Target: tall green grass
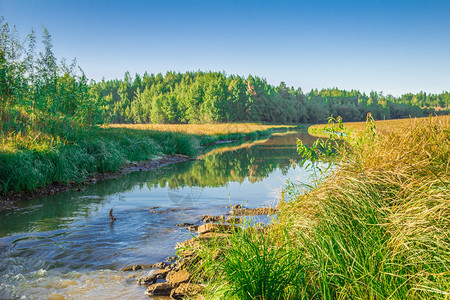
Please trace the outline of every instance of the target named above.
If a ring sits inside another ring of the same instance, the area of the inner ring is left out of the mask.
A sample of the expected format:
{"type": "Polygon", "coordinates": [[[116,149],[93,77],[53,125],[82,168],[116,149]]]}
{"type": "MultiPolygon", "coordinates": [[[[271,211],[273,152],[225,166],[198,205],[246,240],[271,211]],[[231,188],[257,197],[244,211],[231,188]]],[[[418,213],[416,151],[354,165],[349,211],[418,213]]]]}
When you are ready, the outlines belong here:
{"type": "Polygon", "coordinates": [[[262,232],[256,225],[234,233],[226,240],[228,246],[217,244],[207,246],[201,253],[203,260],[201,272],[205,272],[211,281],[209,291],[209,298],[220,299],[281,299],[290,298],[296,293],[297,287],[305,285],[302,281],[305,277],[302,273],[305,269],[300,258],[298,251],[290,241],[287,233],[274,235],[269,232],[262,232]],[[211,252],[211,248],[216,249],[211,252]]]}
{"type": "Polygon", "coordinates": [[[238,299],[450,299],[450,129],[432,118],[427,124],[412,123],[408,128],[399,131],[393,130],[381,136],[372,134],[377,130],[373,128],[362,135],[348,138],[348,144],[338,164],[338,168],[314,189],[293,199],[286,199],[280,206],[279,221],[269,227],[266,233],[256,232],[249,236],[238,232],[232,237],[223,258],[210,261],[221,276],[215,276],[210,284],[210,298],[216,292],[226,298],[231,294],[238,299]],[[271,291],[262,289],[269,281],[271,291]]]}

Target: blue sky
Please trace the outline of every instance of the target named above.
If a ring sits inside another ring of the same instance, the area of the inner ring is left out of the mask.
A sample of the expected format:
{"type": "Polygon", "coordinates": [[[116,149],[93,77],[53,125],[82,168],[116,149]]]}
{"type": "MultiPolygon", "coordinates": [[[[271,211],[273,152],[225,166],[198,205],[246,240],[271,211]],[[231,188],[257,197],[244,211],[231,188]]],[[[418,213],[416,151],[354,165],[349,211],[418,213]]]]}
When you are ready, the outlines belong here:
{"type": "Polygon", "coordinates": [[[88,77],[97,80],[123,77],[124,72],[128,70],[131,74],[144,72],[157,73],[171,70],[183,72],[200,70],[224,71],[228,74],[255,75],[265,78],[271,83],[277,85],[282,81],[291,86],[300,87],[305,91],[315,88],[337,87],[343,89],[357,89],[367,92],[374,90],[395,95],[422,90],[435,93],[450,89],[450,0],[397,0],[261,1],[222,1],[214,0],[196,1],[121,1],[9,0],[0,0],[0,14],[11,24],[15,24],[21,36],[25,37],[32,27],[40,33],[42,25],[48,28],[53,37],[54,51],[58,58],[76,58],[88,77]]]}

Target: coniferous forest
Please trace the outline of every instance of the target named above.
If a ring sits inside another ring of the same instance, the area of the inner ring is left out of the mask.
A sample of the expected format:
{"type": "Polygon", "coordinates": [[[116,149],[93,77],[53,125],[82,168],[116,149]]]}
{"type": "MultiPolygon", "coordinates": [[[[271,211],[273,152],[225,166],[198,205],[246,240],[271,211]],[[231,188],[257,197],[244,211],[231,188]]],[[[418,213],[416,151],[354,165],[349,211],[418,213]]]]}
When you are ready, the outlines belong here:
{"type": "Polygon", "coordinates": [[[283,82],[276,86],[257,76],[228,75],[223,72],[201,71],[178,73],[154,74],[132,75],[127,71],[122,79],[104,80],[97,82],[88,78],[77,64],[76,59],[69,61],[65,59],[58,60],[54,54],[51,34],[44,27],[42,31],[42,51],[38,51],[38,34],[33,30],[22,40],[15,28],[2,19],[1,28],[0,59],[0,109],[1,129],[3,133],[21,130],[39,122],[57,118],[66,118],[83,125],[89,125],[107,123],[197,123],[230,122],[301,123],[324,123],[330,115],[341,116],[344,121],[363,121],[369,111],[375,119],[390,119],[426,116],[430,114],[448,114],[450,93],[430,94],[423,92],[415,94],[410,93],[397,97],[373,91],[368,94],[355,90],[349,91],[331,88],[306,92],[299,88],[289,87],[283,82]]]}

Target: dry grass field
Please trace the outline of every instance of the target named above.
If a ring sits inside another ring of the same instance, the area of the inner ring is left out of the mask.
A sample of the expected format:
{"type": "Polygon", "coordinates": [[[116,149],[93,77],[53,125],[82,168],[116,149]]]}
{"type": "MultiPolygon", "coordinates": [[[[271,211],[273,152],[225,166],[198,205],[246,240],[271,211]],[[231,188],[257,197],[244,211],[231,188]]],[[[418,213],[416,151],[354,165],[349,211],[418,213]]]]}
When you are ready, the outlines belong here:
{"type": "MultiPolygon", "coordinates": [[[[412,129],[420,124],[421,125],[425,125],[430,122],[430,117],[426,117],[422,118],[399,119],[387,120],[383,120],[375,121],[376,131],[381,134],[385,134],[390,132],[394,130],[396,131],[406,129],[412,129]]],[[[343,124],[346,129],[358,131],[364,131],[366,127],[366,122],[348,122],[343,124]]],[[[321,133],[326,125],[322,124],[312,125],[308,130],[309,133],[316,136],[324,136],[321,133]]],[[[450,128],[450,116],[436,116],[431,119],[440,123],[441,123],[443,128],[450,128]]]]}
{"type": "Polygon", "coordinates": [[[143,130],[167,132],[176,132],[199,135],[220,135],[234,133],[241,133],[245,134],[257,131],[264,131],[273,128],[279,128],[294,127],[296,126],[276,125],[266,125],[255,123],[225,123],[223,124],[112,124],[103,126],[106,128],[125,128],[139,130],[143,130]]]}

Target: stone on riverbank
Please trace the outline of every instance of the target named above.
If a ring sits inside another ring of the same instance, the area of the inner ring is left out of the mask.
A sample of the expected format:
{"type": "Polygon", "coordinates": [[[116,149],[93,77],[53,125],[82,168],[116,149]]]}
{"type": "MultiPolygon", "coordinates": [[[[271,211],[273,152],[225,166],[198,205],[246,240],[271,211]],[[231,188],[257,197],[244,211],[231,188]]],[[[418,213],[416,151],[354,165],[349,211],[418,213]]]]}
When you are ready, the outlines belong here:
{"type": "Polygon", "coordinates": [[[232,209],[230,212],[231,215],[238,216],[245,216],[264,215],[269,215],[273,214],[277,212],[277,210],[273,208],[268,207],[266,208],[258,208],[250,209],[246,208],[236,209],[232,209]]]}
{"type": "Polygon", "coordinates": [[[174,298],[175,299],[181,299],[186,296],[194,296],[200,294],[204,289],[204,287],[198,284],[188,283],[182,283],[176,288],[171,291],[170,297],[174,298]]]}
{"type": "Polygon", "coordinates": [[[170,265],[165,262],[161,262],[154,264],[150,265],[151,268],[164,269],[168,266],[168,265],[170,265]]]}
{"type": "Polygon", "coordinates": [[[193,265],[199,264],[201,259],[198,253],[193,251],[186,251],[189,252],[193,252],[191,253],[187,253],[191,255],[184,255],[181,259],[177,260],[174,264],[171,265],[171,270],[176,271],[178,271],[184,269],[189,268],[193,265]]]}
{"type": "Polygon", "coordinates": [[[200,235],[203,235],[210,232],[228,232],[237,231],[238,229],[239,228],[231,225],[220,224],[216,224],[208,223],[209,224],[205,224],[198,227],[198,231],[200,235]]]}
{"type": "Polygon", "coordinates": [[[162,269],[166,268],[169,265],[165,262],[159,262],[159,263],[147,265],[142,265],[136,264],[120,269],[120,271],[136,271],[140,270],[153,268],[162,269]]]}
{"type": "Polygon", "coordinates": [[[224,222],[225,218],[224,216],[217,216],[206,215],[202,216],[202,221],[206,223],[224,222]]]}
{"type": "Polygon", "coordinates": [[[166,262],[172,263],[176,261],[178,258],[175,254],[174,256],[171,256],[166,258],[166,262]]]}
{"type": "Polygon", "coordinates": [[[238,217],[230,217],[226,219],[226,222],[232,224],[238,224],[242,222],[242,219],[238,217]]]}
{"type": "Polygon", "coordinates": [[[148,284],[157,283],[155,282],[159,279],[165,279],[170,270],[166,269],[157,269],[159,270],[151,271],[145,275],[138,278],[138,283],[141,284],[148,284]]]}
{"type": "Polygon", "coordinates": [[[166,279],[171,285],[175,287],[182,283],[188,283],[191,277],[190,273],[187,270],[183,269],[182,269],[178,271],[172,271],[168,273],[166,279]]]}
{"type": "Polygon", "coordinates": [[[182,224],[177,224],[174,226],[179,227],[187,227],[194,226],[194,224],[192,223],[180,223],[182,224]]]}
{"type": "Polygon", "coordinates": [[[200,236],[187,240],[186,241],[177,243],[175,247],[176,249],[192,247],[190,248],[198,248],[199,244],[202,242],[210,242],[216,240],[220,240],[228,237],[230,235],[226,233],[220,233],[208,232],[200,236]]]}
{"type": "Polygon", "coordinates": [[[145,294],[149,296],[168,296],[170,295],[173,288],[169,283],[165,282],[163,283],[156,283],[149,286],[146,291],[145,294]]]}
{"type": "Polygon", "coordinates": [[[188,229],[188,230],[192,232],[196,232],[198,229],[199,225],[193,225],[186,228],[188,229]]]}
{"type": "Polygon", "coordinates": [[[233,217],[228,217],[228,218],[222,215],[221,216],[217,216],[206,215],[202,216],[202,221],[206,223],[221,223],[228,222],[226,223],[236,224],[241,222],[241,218],[233,217]]]}

